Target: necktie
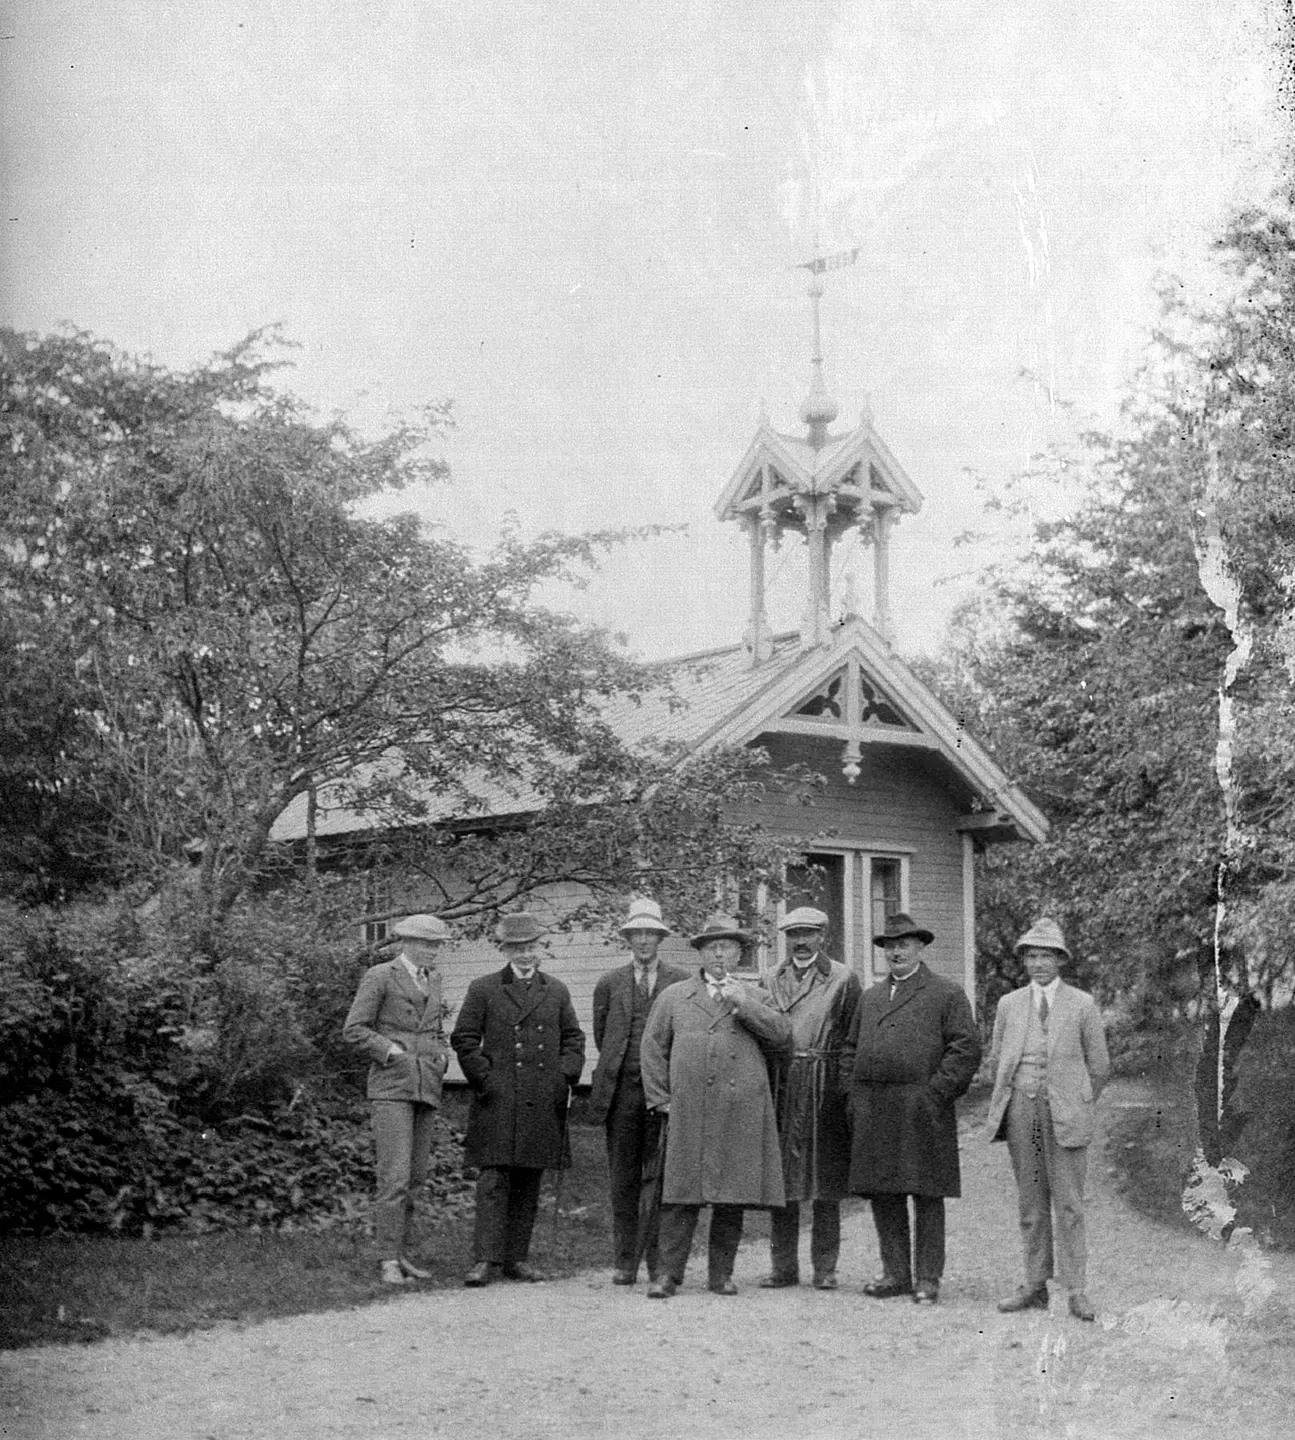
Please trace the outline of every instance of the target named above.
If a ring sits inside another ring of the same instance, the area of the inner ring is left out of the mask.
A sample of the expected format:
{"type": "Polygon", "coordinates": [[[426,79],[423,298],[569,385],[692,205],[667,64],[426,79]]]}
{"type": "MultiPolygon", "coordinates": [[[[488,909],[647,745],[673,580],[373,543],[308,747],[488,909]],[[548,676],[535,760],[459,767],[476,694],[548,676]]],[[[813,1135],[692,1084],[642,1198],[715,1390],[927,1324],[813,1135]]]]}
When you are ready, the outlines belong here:
{"type": "Polygon", "coordinates": [[[1048,1027],[1049,1015],[1049,1004],[1048,997],[1045,991],[1040,992],[1039,1014],[1040,1024],[1045,1031],[1048,1027]]]}
{"type": "Polygon", "coordinates": [[[637,975],[637,985],[640,996],[645,1001],[649,998],[650,990],[649,972],[645,969],[640,969],[637,975]]]}
{"type": "Polygon", "coordinates": [[[429,994],[430,990],[429,970],[425,967],[419,967],[416,972],[416,981],[422,993],[425,995],[429,994]]]}

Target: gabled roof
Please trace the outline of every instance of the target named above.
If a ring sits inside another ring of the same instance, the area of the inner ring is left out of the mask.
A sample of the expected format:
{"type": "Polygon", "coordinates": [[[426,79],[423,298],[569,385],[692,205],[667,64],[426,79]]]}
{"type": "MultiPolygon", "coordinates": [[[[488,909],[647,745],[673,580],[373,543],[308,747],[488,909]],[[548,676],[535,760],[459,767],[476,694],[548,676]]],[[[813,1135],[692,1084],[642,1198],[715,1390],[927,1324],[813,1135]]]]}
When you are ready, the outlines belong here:
{"type": "MultiPolygon", "coordinates": [[[[631,747],[653,741],[675,742],[691,752],[715,746],[748,744],[769,733],[807,734],[857,746],[883,744],[934,752],[978,799],[983,809],[967,817],[963,827],[985,840],[1047,837],[1048,822],[919,679],[900,662],[871,625],[856,617],[836,626],[829,644],[803,649],[797,634],[783,634],[774,638],[772,657],[755,666],[742,645],[695,653],[666,664],[673,685],[636,699],[627,695],[604,705],[603,717],[621,740],[631,747]],[[808,702],[840,676],[876,699],[880,719],[847,702],[838,716],[808,702]]],[[[459,792],[428,797],[425,822],[527,813],[540,803],[521,778],[512,787],[481,776],[466,776],[459,792]]],[[[320,836],[372,831],[396,823],[376,810],[351,809],[338,791],[319,796],[316,830],[320,836]]],[[[305,836],[305,797],[287,809],[273,828],[275,840],[299,839],[305,836]]]]}
{"type": "Polygon", "coordinates": [[[865,501],[883,500],[908,513],[916,513],[923,503],[921,493],[871,425],[865,421],[853,431],[828,438],[822,448],[815,450],[806,437],[788,436],[763,424],[715,505],[715,513],[720,520],[729,519],[755,501],[761,494],[764,466],[769,465],[789,491],[822,494],[848,484],[865,501]]]}

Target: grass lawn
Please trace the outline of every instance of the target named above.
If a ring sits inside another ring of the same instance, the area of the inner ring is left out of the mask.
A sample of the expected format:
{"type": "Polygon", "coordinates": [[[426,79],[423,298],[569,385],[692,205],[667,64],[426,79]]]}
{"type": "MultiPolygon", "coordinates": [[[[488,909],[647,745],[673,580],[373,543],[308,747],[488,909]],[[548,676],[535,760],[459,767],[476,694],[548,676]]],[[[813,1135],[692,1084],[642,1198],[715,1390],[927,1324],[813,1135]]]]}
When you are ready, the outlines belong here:
{"type": "MultiPolygon", "coordinates": [[[[199,1236],[165,1235],[150,1239],[94,1237],[6,1237],[0,1240],[0,1348],[95,1339],[142,1330],[177,1333],[226,1321],[251,1322],[271,1317],[380,1303],[399,1291],[379,1283],[366,1212],[350,1223],[325,1230],[284,1234],[227,1232],[199,1236]]],[[[571,1111],[572,1169],[546,1174],[531,1255],[540,1267],[561,1273],[610,1264],[610,1223],[603,1130],[582,1122],[583,1101],[577,1100],[571,1111]],[[555,1226],[554,1189],[560,1184],[560,1207],[555,1226]]],[[[422,1287],[459,1286],[470,1263],[472,1205],[470,1192],[436,1211],[423,1210],[414,1258],[435,1276],[422,1287]]],[[[457,1093],[446,1098],[445,1118],[463,1124],[467,1097],[457,1093]]]]}

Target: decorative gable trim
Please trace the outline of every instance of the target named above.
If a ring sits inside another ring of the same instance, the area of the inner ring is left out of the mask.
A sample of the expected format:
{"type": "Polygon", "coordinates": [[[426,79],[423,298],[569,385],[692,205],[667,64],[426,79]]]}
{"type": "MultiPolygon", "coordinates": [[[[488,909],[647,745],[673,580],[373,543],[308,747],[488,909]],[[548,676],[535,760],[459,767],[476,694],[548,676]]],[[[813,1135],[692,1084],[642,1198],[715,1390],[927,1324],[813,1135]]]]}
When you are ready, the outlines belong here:
{"type": "Polygon", "coordinates": [[[750,743],[765,732],[841,737],[845,747],[843,768],[851,784],[858,775],[861,746],[881,743],[936,751],[987,805],[987,813],[998,818],[987,827],[1000,839],[1008,829],[1039,843],[1047,838],[1048,820],[1008,779],[990,757],[928,689],[896,658],[868,622],[854,618],[840,627],[832,644],[825,650],[807,651],[765,687],[699,738],[697,748],[750,743]],[[845,691],[856,698],[841,717],[824,720],[796,714],[797,707],[826,687],[838,673],[853,671],[891,698],[906,727],[864,724],[857,703],[857,691],[845,691]]]}

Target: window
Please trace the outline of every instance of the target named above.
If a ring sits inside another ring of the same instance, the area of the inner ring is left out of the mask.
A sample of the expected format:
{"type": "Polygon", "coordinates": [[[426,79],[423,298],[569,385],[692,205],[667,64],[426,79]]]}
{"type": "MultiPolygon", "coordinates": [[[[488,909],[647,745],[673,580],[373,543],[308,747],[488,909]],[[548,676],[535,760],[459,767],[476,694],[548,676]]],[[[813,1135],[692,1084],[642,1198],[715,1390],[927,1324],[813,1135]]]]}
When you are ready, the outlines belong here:
{"type": "Polygon", "coordinates": [[[365,919],[362,928],[365,945],[377,944],[387,938],[389,931],[389,918],[392,907],[392,889],[389,875],[385,871],[371,870],[365,872],[363,890],[365,919]]]}
{"type": "MultiPolygon", "coordinates": [[[[869,937],[884,931],[887,919],[903,910],[903,861],[897,857],[871,856],[865,858],[869,871],[868,905],[869,937]]],[[[884,949],[869,943],[868,947],[872,955],[872,969],[874,976],[884,976],[887,972],[884,949]]]]}

